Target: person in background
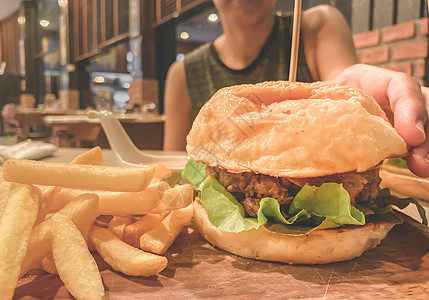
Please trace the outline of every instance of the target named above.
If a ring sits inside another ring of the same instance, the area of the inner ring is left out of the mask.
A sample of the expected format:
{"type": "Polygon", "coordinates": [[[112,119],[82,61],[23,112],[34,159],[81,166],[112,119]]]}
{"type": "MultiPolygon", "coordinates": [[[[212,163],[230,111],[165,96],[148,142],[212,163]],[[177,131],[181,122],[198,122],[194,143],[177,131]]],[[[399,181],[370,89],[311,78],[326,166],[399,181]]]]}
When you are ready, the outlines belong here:
{"type": "MultiPolygon", "coordinates": [[[[183,61],[173,63],[167,74],[164,99],[166,119],[164,141],[164,150],[185,150],[187,135],[200,108],[220,88],[237,84],[254,83],[270,80],[288,80],[292,23],[292,17],[274,16],[273,11],[277,0],[213,0],[221,18],[223,34],[210,43],[201,46],[187,55],[183,61]]],[[[427,99],[429,99],[429,92],[427,88],[421,87],[416,79],[405,74],[372,66],[358,64],[351,34],[347,23],[340,12],[334,7],[322,5],[305,10],[302,15],[300,46],[297,75],[297,81],[331,81],[364,89],[374,97],[385,111],[397,131],[404,139],[410,147],[407,162],[411,170],[416,174],[423,177],[429,177],[429,152],[427,99]]]]}

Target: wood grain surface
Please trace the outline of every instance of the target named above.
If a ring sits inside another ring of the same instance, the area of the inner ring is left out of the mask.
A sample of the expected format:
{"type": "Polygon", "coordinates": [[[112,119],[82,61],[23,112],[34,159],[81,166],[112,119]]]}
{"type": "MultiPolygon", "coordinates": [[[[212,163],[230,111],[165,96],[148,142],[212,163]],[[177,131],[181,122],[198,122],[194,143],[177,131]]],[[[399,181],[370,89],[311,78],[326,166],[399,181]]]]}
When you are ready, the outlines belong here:
{"type": "MultiPolygon", "coordinates": [[[[212,247],[200,235],[193,224],[184,230],[167,253],[169,263],[166,269],[157,276],[147,277],[132,277],[123,275],[108,268],[104,262],[98,257],[99,264],[108,299],[275,299],[429,299],[429,230],[408,218],[404,224],[395,226],[380,246],[351,261],[314,266],[306,265],[288,265],[277,263],[265,262],[242,258],[212,247]]],[[[72,298],[58,277],[38,271],[21,279],[15,292],[15,299],[68,299],[72,298]]]]}

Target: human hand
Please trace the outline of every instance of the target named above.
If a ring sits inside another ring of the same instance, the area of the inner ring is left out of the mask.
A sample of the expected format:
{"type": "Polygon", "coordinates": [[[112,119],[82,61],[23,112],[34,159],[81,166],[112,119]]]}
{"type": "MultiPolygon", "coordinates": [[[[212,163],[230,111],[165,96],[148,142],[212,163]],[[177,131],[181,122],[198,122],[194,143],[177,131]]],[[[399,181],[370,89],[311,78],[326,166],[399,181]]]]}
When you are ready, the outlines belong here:
{"type": "Polygon", "coordinates": [[[417,175],[423,177],[429,177],[429,131],[428,116],[429,88],[421,87],[418,81],[413,77],[406,74],[368,65],[357,64],[347,68],[335,78],[334,82],[344,85],[354,86],[365,90],[376,99],[397,131],[409,146],[409,150],[407,158],[407,163],[411,171],[417,175]]]}

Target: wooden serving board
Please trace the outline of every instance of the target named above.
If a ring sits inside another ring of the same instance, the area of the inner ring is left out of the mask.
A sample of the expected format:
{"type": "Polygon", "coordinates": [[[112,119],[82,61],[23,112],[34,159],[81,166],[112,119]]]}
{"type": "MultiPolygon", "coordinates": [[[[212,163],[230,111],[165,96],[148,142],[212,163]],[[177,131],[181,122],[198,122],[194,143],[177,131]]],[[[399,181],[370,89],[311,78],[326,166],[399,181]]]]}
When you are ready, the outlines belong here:
{"type": "MultiPolygon", "coordinates": [[[[167,254],[169,263],[166,269],[157,276],[147,277],[133,277],[123,275],[108,268],[104,262],[99,263],[108,299],[201,299],[205,298],[224,299],[308,299],[363,299],[371,297],[377,299],[400,299],[404,298],[429,299],[429,229],[407,218],[404,224],[396,226],[378,247],[365,253],[361,257],[345,262],[314,266],[308,265],[290,265],[252,260],[235,256],[213,247],[202,238],[193,224],[183,231],[167,254]]],[[[58,276],[45,274],[41,271],[37,274],[28,275],[20,280],[15,291],[15,299],[68,299],[72,298],[58,276]]]]}

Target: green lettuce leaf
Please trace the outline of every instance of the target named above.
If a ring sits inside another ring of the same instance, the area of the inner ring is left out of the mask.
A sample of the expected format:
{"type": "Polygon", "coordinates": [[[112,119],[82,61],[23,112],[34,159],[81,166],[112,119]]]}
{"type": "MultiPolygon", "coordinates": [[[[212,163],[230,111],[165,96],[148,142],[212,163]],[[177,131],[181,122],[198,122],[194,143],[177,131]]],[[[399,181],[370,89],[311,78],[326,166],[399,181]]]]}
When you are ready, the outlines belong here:
{"type": "Polygon", "coordinates": [[[261,225],[265,224],[269,219],[273,221],[278,223],[290,225],[296,223],[294,222],[300,221],[307,220],[311,218],[311,216],[306,210],[302,210],[290,218],[286,220],[281,213],[280,206],[278,202],[273,198],[268,197],[264,198],[260,201],[260,207],[258,211],[258,224],[261,225]]]}
{"type": "Polygon", "coordinates": [[[281,224],[279,223],[269,222],[265,224],[265,228],[270,231],[283,234],[298,236],[301,235],[305,235],[312,231],[316,230],[336,228],[342,226],[335,223],[327,216],[320,224],[314,227],[309,226],[295,225],[297,224],[289,225],[281,224]]]}
{"type": "MultiPolygon", "coordinates": [[[[424,210],[417,201],[411,198],[402,199],[392,196],[388,189],[381,190],[374,203],[358,203],[356,208],[350,205],[350,196],[340,183],[326,183],[319,187],[305,185],[291,203],[288,210],[289,217],[285,217],[281,212],[279,203],[273,198],[268,197],[261,199],[257,218],[253,218],[247,215],[241,203],[230,193],[213,177],[209,176],[199,186],[199,199],[207,213],[212,224],[223,231],[232,232],[244,231],[265,226],[268,230],[280,233],[296,235],[306,234],[314,230],[334,228],[344,225],[364,225],[367,214],[367,222],[375,223],[386,220],[397,225],[400,221],[392,209],[391,204],[403,209],[412,202],[416,205],[423,219],[423,223],[427,225],[427,221],[424,210]]],[[[199,180],[193,180],[196,185],[205,173],[205,167],[201,167],[198,173],[198,163],[192,162],[190,166],[193,171],[186,173],[199,180]]]]}
{"type": "Polygon", "coordinates": [[[357,208],[361,211],[366,215],[384,214],[392,211],[394,209],[390,206],[380,207],[373,203],[363,202],[359,202],[361,203],[358,203],[354,206],[357,208]]]}
{"type": "Polygon", "coordinates": [[[395,225],[403,223],[403,219],[396,211],[392,209],[392,211],[382,214],[367,215],[367,222],[376,224],[379,223],[391,224],[395,225]]]}
{"type": "Polygon", "coordinates": [[[246,217],[243,206],[236,200],[234,196],[230,193],[213,177],[209,176],[200,186],[200,191],[199,200],[206,211],[212,224],[221,230],[227,232],[237,232],[244,231],[259,227],[258,220],[255,218],[246,217]]]}
{"type": "Polygon", "coordinates": [[[391,195],[390,190],[387,188],[380,190],[378,196],[375,198],[374,203],[377,207],[382,208],[389,207],[387,206],[393,205],[401,209],[403,209],[410,204],[414,204],[415,205],[424,225],[428,226],[428,222],[425,210],[422,206],[416,199],[410,198],[399,198],[395,196],[391,195]]]}
{"type": "Polygon", "coordinates": [[[311,186],[307,184],[300,190],[291,203],[289,210],[289,215],[294,215],[298,213],[303,209],[312,215],[320,217],[328,217],[335,223],[339,225],[347,224],[354,225],[365,225],[365,215],[350,204],[350,196],[340,183],[329,183],[325,183],[319,187],[311,186]]]}
{"type": "Polygon", "coordinates": [[[398,167],[407,169],[408,167],[405,159],[404,158],[396,157],[397,158],[392,158],[388,159],[388,163],[391,165],[396,166],[398,167]]]}
{"type": "Polygon", "coordinates": [[[182,178],[183,178],[189,181],[193,184],[197,186],[199,186],[204,180],[206,176],[205,168],[205,164],[204,164],[200,162],[196,162],[192,159],[189,159],[186,164],[182,172],[182,178]]]}
{"type": "Polygon", "coordinates": [[[298,199],[298,203],[294,204],[294,199],[291,204],[292,210],[291,217],[287,219],[282,215],[279,203],[273,198],[263,198],[260,203],[260,208],[258,212],[258,218],[253,218],[246,215],[243,207],[231,193],[229,193],[214,177],[210,176],[200,185],[200,194],[198,198],[208,215],[211,223],[222,231],[231,232],[238,232],[260,227],[270,221],[274,222],[279,225],[271,226],[273,231],[282,232],[280,231],[296,234],[304,234],[316,229],[321,229],[334,228],[346,224],[360,225],[364,224],[365,220],[364,214],[351,206],[348,194],[339,184],[333,184],[323,185],[319,188],[310,186],[304,187],[304,192],[298,199]],[[332,205],[334,208],[325,207],[317,210],[316,205],[309,205],[311,201],[328,206],[332,205]],[[320,199],[314,198],[315,194],[329,199],[320,199]],[[345,191],[348,196],[343,196],[345,191]],[[347,201],[349,205],[342,203],[347,201]],[[287,227],[281,229],[279,226],[287,227]],[[317,192],[320,188],[322,192],[317,192]],[[340,194],[340,200],[337,194],[340,194]]]}

